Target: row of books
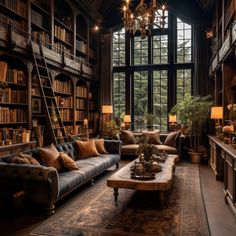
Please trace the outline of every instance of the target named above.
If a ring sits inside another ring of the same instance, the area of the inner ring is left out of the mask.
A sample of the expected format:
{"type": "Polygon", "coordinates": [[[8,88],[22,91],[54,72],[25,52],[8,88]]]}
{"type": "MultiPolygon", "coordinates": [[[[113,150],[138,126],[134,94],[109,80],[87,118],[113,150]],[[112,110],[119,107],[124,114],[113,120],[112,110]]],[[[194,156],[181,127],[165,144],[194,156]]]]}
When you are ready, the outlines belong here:
{"type": "Polygon", "coordinates": [[[72,49],[68,48],[64,45],[61,43],[57,43],[59,42],[55,43],[54,44],[53,50],[57,53],[62,54],[64,50],[64,52],[66,57],[72,59],[73,59],[73,53],[72,49]]]}
{"type": "Polygon", "coordinates": [[[0,3],[11,9],[16,12],[20,15],[24,17],[27,17],[27,8],[26,1],[18,0],[0,0],[0,3]]]}
{"type": "Polygon", "coordinates": [[[12,144],[19,143],[23,142],[22,141],[22,134],[24,133],[24,129],[20,128],[15,129],[11,128],[0,128],[0,141],[12,140],[12,144]]]}
{"type": "Polygon", "coordinates": [[[41,95],[40,88],[38,87],[34,87],[36,86],[32,87],[31,94],[35,96],[40,96],[41,95]]]}
{"type": "Polygon", "coordinates": [[[87,98],[88,93],[88,89],[84,86],[77,86],[76,89],[76,96],[80,97],[87,98]]]}
{"type": "Polygon", "coordinates": [[[31,14],[31,21],[32,23],[41,27],[47,30],[49,30],[49,18],[44,16],[41,14],[32,9],[31,14]]]}
{"type": "Polygon", "coordinates": [[[73,119],[73,110],[67,109],[61,109],[60,112],[61,117],[63,121],[72,121],[73,119]]]}
{"type": "Polygon", "coordinates": [[[9,88],[4,88],[3,91],[3,96],[1,98],[1,102],[4,103],[13,103],[26,104],[26,91],[24,90],[17,90],[9,88]]]}
{"type": "Polygon", "coordinates": [[[73,97],[66,97],[56,96],[56,98],[58,106],[64,108],[62,107],[69,108],[73,108],[73,97]]]}
{"type": "Polygon", "coordinates": [[[83,99],[81,99],[77,98],[76,101],[76,109],[86,109],[87,105],[87,100],[83,99]]]}
{"type": "Polygon", "coordinates": [[[0,107],[0,123],[11,123],[22,122],[26,122],[27,120],[27,114],[25,110],[24,109],[16,108],[0,107]]]}
{"type": "Polygon", "coordinates": [[[94,112],[90,112],[89,111],[88,118],[90,121],[94,121],[95,119],[95,113],[94,112]]]}
{"type": "Polygon", "coordinates": [[[26,82],[26,77],[24,72],[20,70],[14,69],[12,69],[8,68],[7,71],[6,77],[6,81],[9,82],[19,84],[24,84],[25,86],[26,82]]]}
{"type": "Polygon", "coordinates": [[[74,130],[73,126],[65,126],[65,130],[67,134],[74,134],[74,130]]]}
{"type": "Polygon", "coordinates": [[[75,115],[75,119],[78,121],[84,120],[87,116],[87,112],[86,111],[76,110],[75,115]]]}
{"type": "Polygon", "coordinates": [[[49,34],[44,31],[33,31],[32,34],[32,39],[35,43],[39,44],[39,37],[41,38],[41,42],[42,46],[49,48],[50,48],[50,38],[49,34]]]}
{"type": "Polygon", "coordinates": [[[59,92],[63,93],[72,94],[73,92],[72,81],[70,80],[62,81],[58,80],[54,80],[53,83],[53,88],[55,92],[59,92]]]}
{"type": "Polygon", "coordinates": [[[61,40],[70,44],[72,44],[72,34],[71,32],[67,32],[65,28],[61,27],[62,26],[55,25],[54,28],[54,35],[61,40]]]}

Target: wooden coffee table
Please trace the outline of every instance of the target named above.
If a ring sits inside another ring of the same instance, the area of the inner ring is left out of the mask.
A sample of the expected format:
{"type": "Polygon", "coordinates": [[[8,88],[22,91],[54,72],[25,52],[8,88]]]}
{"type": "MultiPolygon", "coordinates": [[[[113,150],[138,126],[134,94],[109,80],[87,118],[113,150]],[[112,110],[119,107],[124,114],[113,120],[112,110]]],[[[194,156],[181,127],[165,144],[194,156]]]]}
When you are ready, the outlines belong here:
{"type": "Polygon", "coordinates": [[[122,168],[114,174],[109,178],[107,180],[107,185],[108,187],[112,187],[114,190],[115,204],[117,207],[118,193],[118,189],[120,188],[127,189],[131,189],[145,191],[158,191],[160,198],[160,204],[162,204],[163,198],[163,192],[171,188],[172,183],[175,164],[175,159],[177,159],[179,155],[168,155],[168,156],[165,162],[161,163],[159,163],[162,167],[162,171],[157,173],[156,174],[155,179],[145,180],[134,179],[130,177],[131,172],[129,167],[133,166],[135,161],[139,161],[137,159],[129,163],[122,168]]]}

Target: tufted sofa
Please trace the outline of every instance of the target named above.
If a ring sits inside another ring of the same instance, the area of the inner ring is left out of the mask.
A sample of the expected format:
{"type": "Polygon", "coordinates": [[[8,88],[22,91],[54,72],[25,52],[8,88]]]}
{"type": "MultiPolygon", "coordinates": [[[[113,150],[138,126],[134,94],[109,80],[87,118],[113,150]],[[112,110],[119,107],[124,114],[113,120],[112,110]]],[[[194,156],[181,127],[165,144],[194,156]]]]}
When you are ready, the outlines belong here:
{"type": "MultiPolygon", "coordinates": [[[[163,143],[157,145],[155,144],[160,152],[162,152],[164,151],[169,154],[174,154],[178,155],[178,158],[176,160],[177,162],[180,161],[182,140],[184,139],[184,136],[182,135],[179,136],[176,140],[174,144],[174,146],[165,145],[164,142],[168,135],[167,133],[160,133],[160,141],[163,143]]],[[[121,150],[121,155],[124,156],[137,156],[136,150],[137,151],[139,145],[138,143],[126,144],[122,143],[121,150]]],[[[135,139],[138,138],[142,137],[142,133],[140,132],[132,132],[134,136],[135,139]]],[[[122,141],[122,137],[120,136],[117,138],[122,141]]]]}
{"type": "MultiPolygon", "coordinates": [[[[120,157],[120,141],[114,140],[105,140],[104,145],[109,154],[103,154],[97,157],[91,157],[84,159],[80,159],[77,146],[74,141],[56,145],[57,151],[64,152],[70,156],[76,162],[80,169],[78,170],[59,172],[53,167],[40,166],[27,164],[16,164],[10,163],[12,157],[0,158],[0,192],[10,196],[11,195],[18,191],[24,191],[27,199],[35,203],[43,205],[46,207],[47,214],[54,214],[54,203],[61,199],[85,183],[89,181],[93,182],[93,178],[114,165],[118,168],[120,157]]],[[[41,163],[39,149],[34,149],[29,152],[41,163]]]]}

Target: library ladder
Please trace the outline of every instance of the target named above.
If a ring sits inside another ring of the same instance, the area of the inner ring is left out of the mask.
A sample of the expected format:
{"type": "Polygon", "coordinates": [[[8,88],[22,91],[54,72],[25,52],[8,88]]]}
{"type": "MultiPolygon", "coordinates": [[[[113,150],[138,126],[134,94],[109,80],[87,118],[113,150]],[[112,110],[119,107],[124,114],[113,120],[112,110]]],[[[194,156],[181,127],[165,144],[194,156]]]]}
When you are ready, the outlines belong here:
{"type": "Polygon", "coordinates": [[[42,46],[40,42],[39,42],[38,46],[35,42],[34,44],[31,40],[31,47],[34,61],[34,65],[37,75],[36,73],[38,83],[40,88],[41,94],[43,101],[43,108],[46,118],[46,122],[49,127],[50,127],[49,132],[51,140],[54,144],[58,144],[60,143],[67,142],[68,141],[68,137],[64,126],[57,103],[52,83],[52,81],[43,52],[42,46]],[[36,52],[36,48],[34,47],[38,47],[38,52],[36,52]]]}

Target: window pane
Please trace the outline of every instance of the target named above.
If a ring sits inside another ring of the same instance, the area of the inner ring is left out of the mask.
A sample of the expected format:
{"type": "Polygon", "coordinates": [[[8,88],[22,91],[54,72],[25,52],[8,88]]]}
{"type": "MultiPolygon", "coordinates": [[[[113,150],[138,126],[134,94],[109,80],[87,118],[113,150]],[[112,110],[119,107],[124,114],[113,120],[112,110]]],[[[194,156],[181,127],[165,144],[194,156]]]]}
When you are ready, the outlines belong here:
{"type": "Polygon", "coordinates": [[[177,58],[176,58],[177,63],[188,63],[192,61],[191,48],[192,42],[192,30],[191,25],[181,22],[181,20],[179,19],[177,19],[177,58]]]}
{"type": "Polygon", "coordinates": [[[123,29],[121,30],[113,33],[113,66],[121,66],[125,65],[125,30],[123,29]]]}
{"type": "Polygon", "coordinates": [[[191,69],[180,69],[179,71],[178,69],[176,74],[177,80],[177,103],[182,101],[185,96],[187,95],[191,95],[191,79],[192,73],[191,69]]]}
{"type": "Polygon", "coordinates": [[[163,131],[167,131],[167,115],[168,111],[167,107],[168,103],[168,75],[167,70],[162,70],[158,71],[154,71],[153,74],[153,112],[156,116],[156,124],[160,126],[160,130],[163,131]]]}
{"type": "Polygon", "coordinates": [[[147,64],[148,64],[148,38],[146,37],[145,39],[141,39],[141,37],[134,37],[134,65],[147,64]]]}
{"type": "Polygon", "coordinates": [[[168,63],[168,35],[156,35],[158,36],[153,36],[153,64],[164,64],[168,63]]]}
{"type": "Polygon", "coordinates": [[[142,129],[144,122],[143,118],[145,113],[146,111],[147,113],[148,99],[148,72],[144,71],[140,71],[142,72],[134,72],[134,130],[138,130],[142,129]]]}
{"type": "Polygon", "coordinates": [[[161,27],[161,29],[163,24],[164,26],[164,28],[168,28],[168,11],[166,10],[163,12],[162,10],[158,10],[155,15],[154,25],[154,29],[159,28],[161,27]],[[164,22],[161,20],[162,18],[163,15],[165,17],[164,22]]]}
{"type": "Polygon", "coordinates": [[[124,72],[120,72],[118,73],[113,73],[113,86],[114,104],[114,115],[119,118],[125,114],[125,74],[124,72]]]}

